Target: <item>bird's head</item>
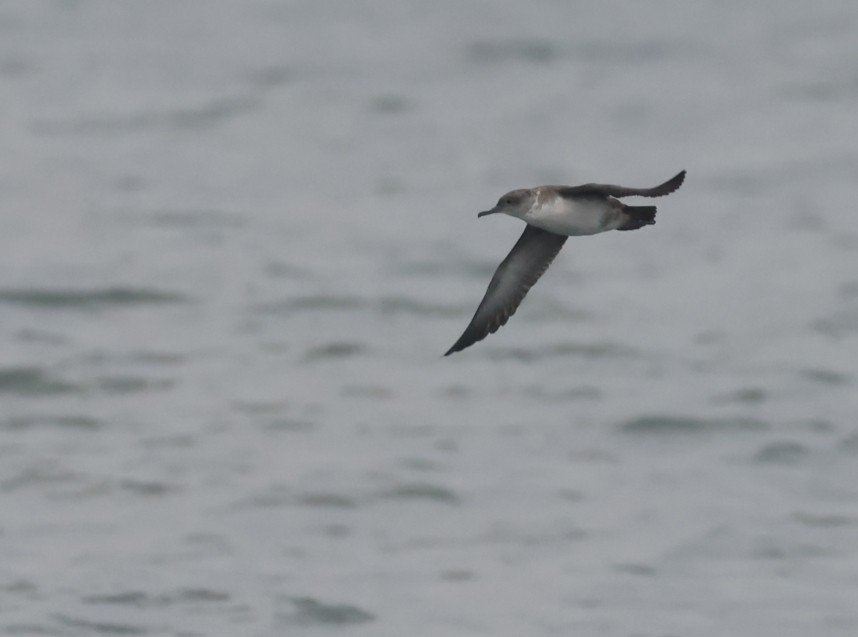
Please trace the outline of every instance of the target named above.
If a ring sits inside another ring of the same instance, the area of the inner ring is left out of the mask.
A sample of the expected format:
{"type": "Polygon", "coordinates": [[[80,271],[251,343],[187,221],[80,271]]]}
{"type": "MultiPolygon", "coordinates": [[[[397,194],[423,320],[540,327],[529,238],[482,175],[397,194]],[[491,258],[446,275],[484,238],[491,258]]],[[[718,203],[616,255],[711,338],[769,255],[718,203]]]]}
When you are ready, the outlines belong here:
{"type": "Polygon", "coordinates": [[[478,213],[478,217],[482,217],[490,214],[503,213],[515,217],[522,218],[532,207],[534,195],[533,191],[529,189],[522,189],[509,192],[502,196],[494,208],[478,213]]]}

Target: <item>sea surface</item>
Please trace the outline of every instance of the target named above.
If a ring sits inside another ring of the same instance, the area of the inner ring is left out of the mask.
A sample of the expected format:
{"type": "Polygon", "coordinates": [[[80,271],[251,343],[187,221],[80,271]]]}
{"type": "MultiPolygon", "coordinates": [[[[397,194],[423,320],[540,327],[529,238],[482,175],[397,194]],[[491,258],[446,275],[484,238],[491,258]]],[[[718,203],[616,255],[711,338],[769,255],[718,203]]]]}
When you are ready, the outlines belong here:
{"type": "Polygon", "coordinates": [[[0,632],[12,636],[150,636],[568,637],[855,637],[858,622],[858,3],[743,0],[648,3],[420,0],[9,0],[0,5],[0,632]],[[475,216],[512,188],[597,181],[644,187],[659,184],[683,168],[689,172],[683,189],[659,201],[658,224],[638,231],[572,239],[517,313],[497,334],[452,357],[441,356],[464,330],[497,265],[522,231],[518,219],[475,216]]]}

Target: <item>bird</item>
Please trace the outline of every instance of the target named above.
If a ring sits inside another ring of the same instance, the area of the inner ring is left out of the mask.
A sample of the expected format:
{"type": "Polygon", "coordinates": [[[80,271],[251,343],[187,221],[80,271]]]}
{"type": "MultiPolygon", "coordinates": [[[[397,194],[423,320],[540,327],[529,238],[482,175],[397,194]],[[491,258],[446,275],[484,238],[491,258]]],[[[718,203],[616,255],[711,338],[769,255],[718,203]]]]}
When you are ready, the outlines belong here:
{"type": "Polygon", "coordinates": [[[569,236],[585,236],[613,230],[629,231],[655,224],[656,206],[629,206],[618,199],[632,196],[647,197],[661,197],[675,192],[684,182],[686,171],[682,170],[672,178],[657,186],[649,188],[633,188],[615,185],[592,183],[572,187],[549,185],[510,191],[502,196],[493,208],[478,213],[477,218],[500,213],[521,219],[527,224],[520,238],[495,271],[484,296],[468,326],[445,356],[461,351],[497,331],[515,312],[530,289],[548,268],[569,236]]]}

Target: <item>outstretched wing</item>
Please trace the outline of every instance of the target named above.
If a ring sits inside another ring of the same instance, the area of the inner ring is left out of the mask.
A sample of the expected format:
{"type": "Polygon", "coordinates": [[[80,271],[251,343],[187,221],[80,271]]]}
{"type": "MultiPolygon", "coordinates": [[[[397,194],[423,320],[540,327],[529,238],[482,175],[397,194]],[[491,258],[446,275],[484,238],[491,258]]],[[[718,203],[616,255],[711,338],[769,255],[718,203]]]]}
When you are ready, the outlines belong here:
{"type": "Polygon", "coordinates": [[[629,196],[658,197],[667,195],[677,190],[682,185],[687,171],[683,170],[669,180],[657,186],[650,188],[632,188],[607,184],[598,184],[592,183],[574,187],[560,187],[559,192],[562,197],[577,197],[591,195],[611,196],[620,198],[629,196]]]}
{"type": "Polygon", "coordinates": [[[494,273],[487,290],[470,323],[458,341],[446,352],[445,356],[466,348],[498,330],[515,312],[529,290],[546,270],[561,249],[567,237],[549,232],[528,224],[521,237],[494,273]]]}

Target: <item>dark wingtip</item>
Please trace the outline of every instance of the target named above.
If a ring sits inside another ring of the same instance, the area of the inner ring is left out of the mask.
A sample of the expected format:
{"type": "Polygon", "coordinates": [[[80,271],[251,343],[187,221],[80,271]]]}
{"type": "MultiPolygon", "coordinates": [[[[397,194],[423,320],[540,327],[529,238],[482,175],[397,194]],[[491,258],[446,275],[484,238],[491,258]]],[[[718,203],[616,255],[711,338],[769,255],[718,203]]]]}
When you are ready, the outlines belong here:
{"type": "Polygon", "coordinates": [[[464,349],[464,347],[459,347],[459,343],[458,341],[442,356],[446,357],[461,350],[462,349],[464,349]]]}
{"type": "Polygon", "coordinates": [[[656,197],[664,196],[675,192],[683,183],[686,175],[686,171],[682,170],[672,178],[661,184],[651,189],[645,196],[656,197]]]}
{"type": "Polygon", "coordinates": [[[684,168],[676,175],[659,187],[660,190],[663,190],[663,194],[669,194],[679,189],[684,182],[686,175],[686,171],[684,168]]]}
{"type": "Polygon", "coordinates": [[[464,332],[460,337],[444,355],[444,357],[451,355],[451,354],[459,352],[469,347],[483,338],[485,337],[475,338],[470,333],[470,325],[469,329],[464,332]]]}

